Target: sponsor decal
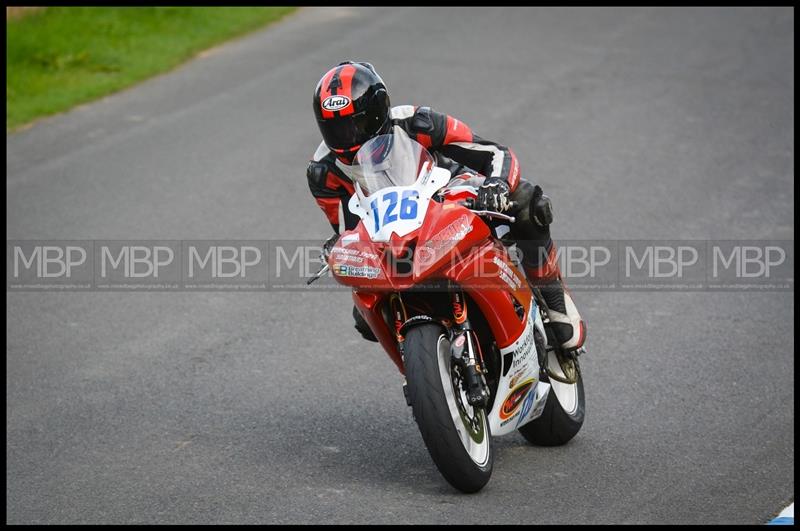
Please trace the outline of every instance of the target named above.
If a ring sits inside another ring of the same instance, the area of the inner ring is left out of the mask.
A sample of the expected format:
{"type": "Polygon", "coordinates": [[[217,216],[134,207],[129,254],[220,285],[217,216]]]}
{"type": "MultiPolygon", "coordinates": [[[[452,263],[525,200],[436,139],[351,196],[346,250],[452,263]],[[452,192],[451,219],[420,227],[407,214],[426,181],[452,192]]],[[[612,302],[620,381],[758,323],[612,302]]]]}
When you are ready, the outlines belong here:
{"type": "Polygon", "coordinates": [[[509,285],[512,289],[517,290],[522,286],[521,281],[506,262],[499,257],[495,256],[493,259],[493,263],[498,266],[500,278],[509,285]]]}
{"type": "Polygon", "coordinates": [[[338,262],[352,262],[358,264],[364,263],[364,258],[360,256],[360,252],[350,249],[334,248],[331,254],[334,259],[338,262]]]}
{"type": "Polygon", "coordinates": [[[430,247],[426,243],[416,249],[416,255],[415,257],[418,262],[425,264],[430,264],[435,262],[435,255],[434,250],[430,247]]]}
{"type": "Polygon", "coordinates": [[[437,322],[428,316],[424,315],[418,315],[412,317],[408,319],[403,323],[398,331],[406,329],[407,330],[409,326],[413,325],[416,321],[422,321],[432,323],[437,322]]]}
{"type": "Polygon", "coordinates": [[[517,347],[513,352],[512,369],[516,370],[522,368],[529,358],[530,358],[535,346],[534,339],[534,328],[530,312],[529,314],[523,339],[519,342],[517,347]]]}
{"type": "Polygon", "coordinates": [[[377,278],[380,273],[380,269],[378,268],[366,266],[356,266],[336,263],[333,267],[334,274],[344,277],[355,277],[373,279],[377,278]]]}
{"type": "Polygon", "coordinates": [[[353,233],[355,234],[350,234],[346,235],[341,238],[342,245],[346,246],[352,243],[361,241],[360,240],[360,235],[357,233],[353,233]]]}
{"type": "Polygon", "coordinates": [[[433,263],[444,255],[444,253],[453,247],[457,241],[462,240],[467,234],[473,230],[469,217],[465,214],[453,222],[434,235],[422,245],[417,248],[417,258],[424,263],[433,263]]]}
{"type": "Polygon", "coordinates": [[[350,260],[356,262],[363,262],[364,259],[373,260],[378,260],[378,256],[374,253],[367,251],[339,247],[335,247],[331,253],[332,257],[344,261],[350,260]]]}
{"type": "Polygon", "coordinates": [[[465,335],[462,334],[457,337],[454,342],[454,346],[456,347],[460,347],[464,344],[465,340],[465,335]]]}
{"type": "Polygon", "coordinates": [[[524,367],[518,371],[510,378],[509,383],[509,388],[514,388],[521,379],[527,375],[527,367],[524,367]]]}
{"type": "Polygon", "coordinates": [[[351,100],[347,96],[337,95],[333,95],[328,97],[322,102],[321,106],[324,110],[331,111],[338,111],[345,108],[351,104],[351,100]]]}
{"type": "Polygon", "coordinates": [[[501,420],[508,420],[518,413],[518,410],[522,404],[525,397],[530,390],[534,387],[535,379],[531,378],[513,389],[511,391],[507,396],[499,411],[499,416],[501,420]]]}
{"type": "Polygon", "coordinates": [[[540,400],[538,401],[534,410],[529,414],[530,418],[535,418],[541,415],[545,407],[547,402],[547,398],[552,388],[549,386],[543,386],[542,393],[538,393],[538,384],[537,387],[537,394],[541,394],[540,400]]]}
{"type": "Polygon", "coordinates": [[[518,416],[518,420],[516,426],[519,426],[524,420],[530,412],[536,395],[536,384],[530,390],[525,398],[522,408],[518,416]]]}

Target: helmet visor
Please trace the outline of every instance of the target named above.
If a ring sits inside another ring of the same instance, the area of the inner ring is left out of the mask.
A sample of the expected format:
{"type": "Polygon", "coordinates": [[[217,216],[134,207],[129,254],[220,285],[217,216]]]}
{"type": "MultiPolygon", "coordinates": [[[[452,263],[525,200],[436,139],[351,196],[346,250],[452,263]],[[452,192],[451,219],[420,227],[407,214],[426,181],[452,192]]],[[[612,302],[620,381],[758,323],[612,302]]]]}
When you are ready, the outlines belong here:
{"type": "Polygon", "coordinates": [[[380,128],[381,124],[369,119],[368,113],[362,112],[347,116],[324,120],[318,120],[318,124],[325,143],[329,148],[343,150],[349,150],[359,146],[376,134],[380,128]]]}

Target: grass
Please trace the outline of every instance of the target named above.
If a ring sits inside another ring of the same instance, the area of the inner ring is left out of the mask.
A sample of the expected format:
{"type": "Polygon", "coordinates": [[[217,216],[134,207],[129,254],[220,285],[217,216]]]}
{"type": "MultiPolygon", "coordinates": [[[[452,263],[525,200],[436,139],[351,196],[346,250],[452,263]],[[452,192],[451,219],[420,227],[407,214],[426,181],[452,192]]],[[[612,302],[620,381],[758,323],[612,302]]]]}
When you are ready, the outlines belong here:
{"type": "Polygon", "coordinates": [[[74,106],[103,96],[170,69],[191,58],[198,52],[222,41],[248,32],[280,18],[295,9],[290,7],[231,7],[227,8],[157,7],[97,8],[51,7],[7,22],[7,132],[38,118],[64,111],[74,106]]]}

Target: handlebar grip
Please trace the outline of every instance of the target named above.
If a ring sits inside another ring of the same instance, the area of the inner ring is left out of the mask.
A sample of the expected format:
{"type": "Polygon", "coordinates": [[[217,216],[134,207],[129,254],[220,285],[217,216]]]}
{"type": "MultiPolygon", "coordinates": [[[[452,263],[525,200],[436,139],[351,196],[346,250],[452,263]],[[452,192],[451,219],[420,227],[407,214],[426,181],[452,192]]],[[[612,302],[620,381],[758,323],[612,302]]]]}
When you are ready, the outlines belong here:
{"type": "Polygon", "coordinates": [[[329,264],[326,263],[318,272],[307,281],[307,285],[311,284],[318,279],[327,272],[330,268],[329,264]]]}

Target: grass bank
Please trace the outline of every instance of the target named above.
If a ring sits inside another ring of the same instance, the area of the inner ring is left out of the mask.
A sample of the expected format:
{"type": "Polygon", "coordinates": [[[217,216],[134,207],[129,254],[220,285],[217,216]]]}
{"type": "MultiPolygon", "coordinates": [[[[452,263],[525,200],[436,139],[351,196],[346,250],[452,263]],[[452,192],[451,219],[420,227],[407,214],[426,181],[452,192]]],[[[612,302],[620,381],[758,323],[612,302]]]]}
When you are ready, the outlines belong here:
{"type": "Polygon", "coordinates": [[[274,21],[295,9],[290,7],[131,7],[123,8],[101,7],[50,7],[16,19],[7,20],[7,131],[40,117],[50,115],[119,90],[174,67],[192,57],[198,52],[225,40],[248,32],[274,21]]]}

